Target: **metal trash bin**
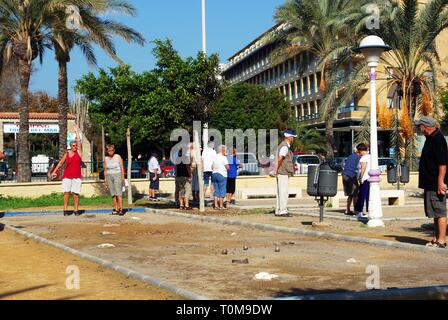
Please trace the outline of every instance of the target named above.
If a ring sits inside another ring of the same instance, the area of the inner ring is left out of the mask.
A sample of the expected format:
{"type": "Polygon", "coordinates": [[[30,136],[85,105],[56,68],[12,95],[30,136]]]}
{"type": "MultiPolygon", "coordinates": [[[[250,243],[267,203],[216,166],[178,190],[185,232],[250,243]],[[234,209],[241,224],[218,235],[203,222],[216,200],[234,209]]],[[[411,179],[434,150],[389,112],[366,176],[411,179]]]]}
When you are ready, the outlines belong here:
{"type": "Polygon", "coordinates": [[[397,183],[398,179],[397,176],[398,176],[397,172],[398,173],[397,167],[393,163],[389,163],[387,166],[387,179],[388,183],[393,184],[397,183]]]}
{"type": "Polygon", "coordinates": [[[328,163],[323,163],[319,165],[309,165],[308,169],[307,186],[307,194],[316,198],[319,203],[320,213],[320,222],[323,222],[325,202],[328,201],[328,197],[334,197],[337,193],[338,176],[338,172],[332,169],[328,163]]]}
{"type": "Polygon", "coordinates": [[[402,163],[401,167],[400,182],[404,184],[406,184],[410,182],[410,167],[407,165],[403,165],[402,163]]]}

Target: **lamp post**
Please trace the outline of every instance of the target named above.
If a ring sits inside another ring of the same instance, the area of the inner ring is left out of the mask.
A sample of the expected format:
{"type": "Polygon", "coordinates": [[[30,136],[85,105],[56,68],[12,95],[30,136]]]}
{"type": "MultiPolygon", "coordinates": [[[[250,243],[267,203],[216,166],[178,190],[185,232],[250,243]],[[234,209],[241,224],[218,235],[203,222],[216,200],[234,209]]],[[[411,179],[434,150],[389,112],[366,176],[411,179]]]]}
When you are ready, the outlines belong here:
{"type": "Polygon", "coordinates": [[[370,227],[384,227],[384,223],[382,220],[382,211],[380,191],[381,171],[380,173],[378,162],[378,143],[377,132],[376,95],[376,86],[377,74],[376,69],[379,65],[381,54],[386,51],[389,51],[391,48],[385,44],[381,38],[377,36],[367,36],[361,41],[360,45],[357,49],[357,51],[362,53],[366,59],[368,66],[370,69],[369,76],[370,80],[371,102],[370,131],[371,129],[370,140],[371,166],[369,173],[370,178],[369,179],[370,185],[368,225],[370,227]]]}
{"type": "MultiPolygon", "coordinates": [[[[202,50],[205,55],[206,53],[206,4],[205,0],[201,0],[202,4],[202,50]]],[[[203,149],[205,149],[207,145],[208,141],[208,122],[203,123],[203,138],[202,136],[203,144],[203,149]]],[[[207,114],[207,106],[205,106],[205,110],[204,110],[207,114]]]]}

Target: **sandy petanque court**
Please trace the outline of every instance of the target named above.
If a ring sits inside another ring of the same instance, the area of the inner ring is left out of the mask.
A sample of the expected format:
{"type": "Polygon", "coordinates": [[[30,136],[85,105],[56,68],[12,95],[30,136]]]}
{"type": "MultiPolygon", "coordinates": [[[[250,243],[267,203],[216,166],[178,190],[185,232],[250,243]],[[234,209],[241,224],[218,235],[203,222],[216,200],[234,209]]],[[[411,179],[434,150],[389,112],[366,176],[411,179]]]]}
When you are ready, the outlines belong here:
{"type": "MultiPolygon", "coordinates": [[[[87,215],[79,217],[63,217],[59,215],[5,217],[2,222],[92,255],[170,283],[178,287],[212,299],[250,299],[281,297],[344,291],[366,291],[366,279],[372,274],[366,272],[375,268],[379,271],[380,289],[395,288],[405,288],[448,284],[448,274],[446,270],[448,254],[388,248],[365,244],[253,229],[237,226],[229,226],[152,213],[134,213],[123,217],[100,215],[87,215]],[[261,272],[274,277],[270,280],[259,280],[254,277],[261,272]]],[[[0,298],[9,299],[175,299],[180,297],[169,292],[143,283],[51,247],[24,238],[6,229],[0,235],[0,253],[2,268],[0,275],[0,298]],[[80,265],[80,292],[65,289],[66,269],[67,265],[80,265]]]]}

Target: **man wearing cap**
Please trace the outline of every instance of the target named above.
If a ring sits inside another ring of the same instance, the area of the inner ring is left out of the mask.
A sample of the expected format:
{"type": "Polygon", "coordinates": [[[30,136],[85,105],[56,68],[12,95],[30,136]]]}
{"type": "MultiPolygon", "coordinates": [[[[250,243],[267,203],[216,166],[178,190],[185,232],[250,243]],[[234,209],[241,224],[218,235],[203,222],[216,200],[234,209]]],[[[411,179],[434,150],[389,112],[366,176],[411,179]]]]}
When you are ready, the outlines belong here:
{"type": "Polygon", "coordinates": [[[276,216],[285,217],[289,217],[290,215],[288,212],[287,205],[289,194],[289,188],[288,184],[289,180],[289,177],[294,175],[293,154],[291,150],[291,146],[297,136],[292,130],[287,130],[284,134],[284,140],[280,144],[278,148],[278,156],[275,174],[277,178],[277,203],[275,213],[276,216]]]}
{"type": "Polygon", "coordinates": [[[442,248],[446,248],[447,211],[446,205],[447,177],[448,151],[447,143],[442,133],[437,127],[435,119],[425,116],[414,122],[426,139],[422,152],[419,167],[419,188],[424,189],[424,204],[426,216],[434,219],[434,236],[431,242],[427,243],[427,246],[442,248]]]}

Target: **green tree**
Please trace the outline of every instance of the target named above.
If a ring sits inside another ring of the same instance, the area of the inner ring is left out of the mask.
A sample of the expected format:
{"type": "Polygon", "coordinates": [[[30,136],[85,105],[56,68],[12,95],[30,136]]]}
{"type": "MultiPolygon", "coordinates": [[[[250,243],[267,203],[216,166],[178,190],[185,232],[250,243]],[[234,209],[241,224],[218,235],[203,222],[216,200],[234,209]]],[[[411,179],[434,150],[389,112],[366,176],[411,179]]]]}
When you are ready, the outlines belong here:
{"type": "Polygon", "coordinates": [[[217,101],[213,115],[210,122],[211,127],[224,133],[225,129],[240,129],[244,130],[249,129],[274,129],[285,130],[288,122],[290,106],[285,100],[283,95],[274,89],[268,90],[261,86],[244,83],[240,83],[229,87],[225,90],[221,98],[217,101]]]}
{"type": "Polygon", "coordinates": [[[70,56],[71,52],[75,46],[79,47],[90,65],[96,65],[96,58],[92,46],[93,43],[102,49],[117,62],[121,64],[123,63],[117,56],[112,37],[117,36],[123,39],[129,43],[135,42],[143,46],[144,40],[142,35],[133,29],[115,21],[102,18],[101,15],[107,12],[112,12],[134,16],[136,12],[135,8],[126,1],[96,0],[92,0],[83,4],[72,12],[67,13],[67,8],[62,7],[55,11],[49,24],[52,31],[52,41],[56,59],[58,63],[58,73],[59,125],[60,129],[59,140],[59,157],[62,157],[66,151],[68,100],[68,85],[67,66],[70,60],[70,56]],[[71,29],[67,27],[67,19],[74,19],[76,23],[71,29]]]}
{"type": "MultiPolygon", "coordinates": [[[[338,70],[334,66],[337,59],[351,51],[353,45],[354,33],[347,27],[348,23],[356,18],[355,14],[364,1],[356,0],[321,0],[317,1],[295,0],[288,0],[285,4],[279,7],[275,14],[275,18],[278,23],[282,23],[286,26],[269,35],[265,40],[278,42],[279,46],[273,55],[273,62],[289,58],[301,53],[308,52],[312,59],[316,58],[316,69],[320,70],[321,76],[320,89],[323,95],[328,94],[327,87],[330,78],[335,76],[338,70]],[[342,11],[345,15],[341,16],[342,11]]],[[[333,121],[337,112],[337,104],[333,103],[321,104],[320,114],[326,125],[325,132],[328,158],[334,156],[334,140],[333,121]]],[[[307,66],[301,65],[301,73],[307,72],[307,66]]],[[[304,60],[304,64],[309,62],[304,60]]]]}

